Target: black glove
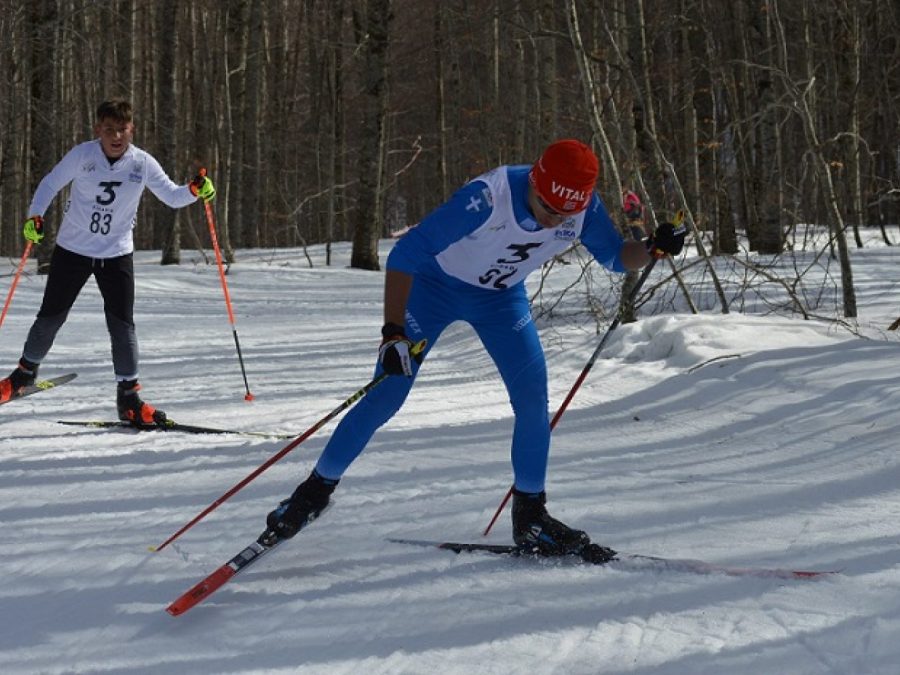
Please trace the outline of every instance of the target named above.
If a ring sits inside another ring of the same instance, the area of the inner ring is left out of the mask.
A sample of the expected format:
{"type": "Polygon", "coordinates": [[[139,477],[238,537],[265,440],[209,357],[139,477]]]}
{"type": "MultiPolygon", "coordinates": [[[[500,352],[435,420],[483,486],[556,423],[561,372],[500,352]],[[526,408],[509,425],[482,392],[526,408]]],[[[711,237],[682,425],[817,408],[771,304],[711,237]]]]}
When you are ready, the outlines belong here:
{"type": "Polygon", "coordinates": [[[403,327],[393,323],[388,323],[383,326],[382,331],[383,340],[379,350],[379,360],[385,372],[389,375],[404,375],[410,378],[413,374],[412,365],[412,359],[421,364],[422,357],[420,353],[412,354],[413,342],[405,335],[403,327]]]}
{"type": "Polygon", "coordinates": [[[675,256],[682,252],[686,233],[686,229],[684,225],[680,225],[677,227],[671,223],[666,222],[659,225],[655,232],[647,241],[647,248],[650,255],[657,258],[661,258],[668,254],[675,256]]]}

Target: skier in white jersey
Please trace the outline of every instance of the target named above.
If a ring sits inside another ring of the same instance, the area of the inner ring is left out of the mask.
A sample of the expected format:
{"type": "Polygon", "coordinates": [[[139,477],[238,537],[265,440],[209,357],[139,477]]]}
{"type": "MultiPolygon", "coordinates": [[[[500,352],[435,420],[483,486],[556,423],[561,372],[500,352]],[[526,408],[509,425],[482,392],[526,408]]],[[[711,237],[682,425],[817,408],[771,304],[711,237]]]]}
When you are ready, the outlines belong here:
{"type": "Polygon", "coordinates": [[[142,193],[146,187],[163,202],[174,208],[187,207],[199,198],[209,201],[215,197],[215,188],[207,176],[199,176],[187,185],[176,185],[152,156],[131,143],[135,128],[131,103],[122,99],[113,99],[99,104],[96,112],[95,139],[73,147],[40,183],[33,197],[23,231],[24,238],[37,245],[43,238],[43,216],[54,198],[67,185],[72,184],[63,220],[59,228],[41,307],[27,337],[18,367],[6,378],[0,381],[0,401],[8,401],[35,381],[39,365],[48,353],[75,300],[89,277],[93,275],[103,298],[106,321],[111,340],[113,365],[117,383],[117,405],[119,418],[137,426],[165,424],[165,413],[142,401],[138,393],[138,346],[134,323],[133,230],[142,193]]]}
{"type": "MultiPolygon", "coordinates": [[[[662,224],[647,242],[623,240],[594,189],[599,171],[597,158],[589,147],[574,139],[551,143],[534,166],[501,166],[470,182],[401,238],[389,254],[386,266],[383,337],[375,372],[394,375],[372,390],[339,423],[309,477],[269,515],[260,542],[267,545],[292,536],[321,513],[344,472],[365,447],[374,432],[397,412],[410,390],[422,360],[449,323],[462,319],[472,326],[495,363],[507,390],[515,417],[511,456],[514,476],[513,535],[517,546],[542,555],[580,554],[591,541],[585,532],[569,527],[548,515],[544,487],[550,439],[546,364],[543,352],[531,315],[524,283],[526,276],[579,239],[606,268],[621,272],[645,267],[652,255],[677,254],[683,246],[684,230],[662,224]],[[414,355],[411,347],[425,339],[428,345],[422,354],[414,355]]],[[[591,545],[611,556],[614,551],[591,545]]]]}

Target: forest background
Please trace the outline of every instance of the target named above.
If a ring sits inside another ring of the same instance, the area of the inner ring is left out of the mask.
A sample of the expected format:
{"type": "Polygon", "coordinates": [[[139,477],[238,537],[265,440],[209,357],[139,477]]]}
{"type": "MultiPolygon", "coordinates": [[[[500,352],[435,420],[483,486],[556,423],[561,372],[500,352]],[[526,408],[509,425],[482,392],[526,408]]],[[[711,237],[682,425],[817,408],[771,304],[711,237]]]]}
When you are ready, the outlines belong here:
{"type": "MultiPolygon", "coordinates": [[[[861,245],[860,227],[879,227],[886,244],[895,244],[900,213],[900,5],[894,0],[198,0],[186,3],[169,0],[0,0],[0,255],[17,256],[22,252],[21,228],[35,186],[70,147],[91,137],[96,103],[113,96],[129,97],[136,107],[136,144],[151,152],[178,183],[207,167],[219,191],[215,204],[220,244],[229,262],[237,249],[352,241],[351,267],[379,269],[377,240],[413,224],[448,197],[459,185],[498,164],[533,163],[544,145],[558,137],[578,137],[593,144],[604,166],[598,190],[616,214],[622,189],[635,189],[649,206],[650,224],[681,208],[702,256],[778,255],[801,246],[798,224],[817,223],[830,228],[827,257],[839,261],[843,316],[857,315],[848,248],[861,245]]],[[[171,211],[149,197],[141,208],[134,241],[139,249],[161,249],[163,264],[178,264],[182,245],[200,250],[209,245],[204,223],[193,209],[171,211]]],[[[51,234],[60,221],[65,199],[58,198],[46,218],[51,234]]],[[[723,312],[734,301],[713,282],[723,312]]],[[[39,263],[47,263],[51,246],[37,247],[39,263]]]]}

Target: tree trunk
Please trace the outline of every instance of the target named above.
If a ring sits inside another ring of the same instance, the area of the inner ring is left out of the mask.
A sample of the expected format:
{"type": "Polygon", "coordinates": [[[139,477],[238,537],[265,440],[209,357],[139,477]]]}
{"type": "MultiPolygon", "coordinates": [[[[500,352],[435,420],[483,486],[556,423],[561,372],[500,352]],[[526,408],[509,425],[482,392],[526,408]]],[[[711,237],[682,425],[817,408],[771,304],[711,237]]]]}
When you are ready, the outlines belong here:
{"type": "Polygon", "coordinates": [[[363,131],[359,155],[359,194],[356,212],[351,257],[351,267],[360,269],[379,270],[378,243],[383,227],[384,217],[382,205],[383,165],[385,138],[385,119],[387,111],[387,67],[388,31],[392,19],[391,0],[368,0],[366,4],[365,29],[361,50],[363,54],[364,94],[360,107],[366,115],[361,121],[363,131]]]}
{"type": "Polygon", "coordinates": [[[852,273],[845,233],[845,224],[840,209],[831,171],[831,167],[825,156],[818,137],[814,91],[816,80],[811,71],[807,73],[807,84],[802,92],[791,79],[788,69],[787,42],[784,32],[784,26],[779,15],[777,0],[772,6],[781,59],[781,76],[787,90],[793,95],[795,109],[801,119],[808,148],[814,155],[816,171],[824,188],[824,196],[829,216],[829,226],[833,239],[837,243],[840,264],[844,315],[847,319],[857,317],[856,299],[852,273]]]}
{"type": "Polygon", "coordinates": [[[753,70],[754,89],[749,104],[759,112],[759,122],[753,134],[754,146],[752,169],[753,196],[757,218],[752,229],[753,237],[750,245],[760,253],[777,255],[783,251],[783,241],[780,220],[780,195],[781,186],[778,132],[775,104],[775,90],[772,73],[774,63],[769,15],[756,10],[751,15],[752,28],[749,32],[750,54],[763,56],[766,68],[758,67],[753,70]]]}
{"type": "MultiPolygon", "coordinates": [[[[156,6],[157,33],[158,39],[156,52],[157,64],[157,93],[158,123],[157,146],[154,153],[163,169],[171,176],[176,176],[176,151],[179,132],[179,126],[177,121],[178,101],[175,82],[175,73],[177,42],[176,35],[178,4],[176,0],[159,0],[156,6]]],[[[162,248],[161,265],[180,264],[180,229],[176,211],[163,204],[158,204],[154,226],[156,237],[162,248]]]]}
{"type": "Polygon", "coordinates": [[[437,147],[436,156],[436,162],[438,181],[439,199],[444,202],[450,195],[450,191],[448,161],[449,145],[448,139],[449,133],[447,118],[448,113],[447,88],[445,78],[445,22],[446,5],[442,2],[438,2],[436,7],[433,27],[435,48],[436,124],[437,147]]]}
{"type": "MultiPolygon", "coordinates": [[[[60,158],[57,139],[58,113],[56,90],[56,44],[58,13],[56,0],[32,0],[28,6],[28,42],[31,46],[30,63],[30,129],[29,133],[31,153],[30,173],[32,181],[30,195],[34,192],[38,183],[53,167],[60,158]]],[[[50,218],[50,226],[41,246],[35,247],[39,273],[47,273],[56,229],[54,221],[58,218],[50,218]]],[[[55,215],[59,216],[63,212],[57,200],[55,215]]]]}
{"type": "Polygon", "coordinates": [[[536,10],[537,28],[539,32],[544,33],[537,41],[537,58],[538,76],[536,80],[538,91],[540,145],[544,147],[557,140],[559,113],[559,88],[557,76],[557,39],[553,34],[556,30],[556,15],[554,0],[539,0],[536,10]]]}
{"type": "Polygon", "coordinates": [[[261,197],[260,192],[262,167],[260,126],[260,114],[263,108],[259,104],[264,98],[260,96],[262,89],[262,42],[264,15],[266,3],[252,3],[247,14],[243,111],[241,124],[243,129],[243,167],[241,216],[242,216],[240,245],[251,248],[260,246],[261,197]]]}
{"type": "Polygon", "coordinates": [[[863,224],[863,197],[860,154],[860,91],[861,59],[860,10],[858,2],[852,1],[844,5],[845,13],[849,14],[847,23],[848,67],[845,90],[849,98],[849,133],[845,142],[847,150],[847,171],[849,178],[850,203],[851,209],[850,218],[857,247],[862,249],[863,245],[860,230],[863,224]]]}
{"type": "Polygon", "coordinates": [[[227,218],[220,224],[219,241],[227,262],[234,262],[234,252],[230,242],[242,242],[244,217],[242,210],[244,185],[244,135],[248,131],[237,121],[243,119],[246,102],[245,87],[248,0],[228,0],[227,6],[225,47],[226,123],[228,183],[226,196],[227,202],[227,218]]]}
{"type": "MultiPolygon", "coordinates": [[[[521,31],[513,27],[515,52],[513,56],[513,82],[514,106],[513,119],[514,131],[511,154],[515,161],[530,161],[524,157],[526,153],[528,120],[527,115],[528,93],[529,89],[527,77],[525,38],[521,31]]],[[[520,25],[524,25],[524,20],[521,0],[514,0],[514,20],[520,25]]]]}
{"type": "MultiPolygon", "coordinates": [[[[27,110],[28,103],[22,99],[21,93],[10,87],[6,97],[0,97],[0,255],[19,255],[24,246],[21,234],[21,223],[29,214],[24,214],[20,205],[25,201],[23,180],[25,173],[24,140],[26,136],[25,123],[28,117],[19,111],[27,110]]],[[[9,48],[0,51],[0,76],[10,83],[15,82],[18,69],[16,64],[24,61],[22,46],[28,42],[21,39],[21,32],[15,31],[14,14],[0,13],[0,42],[9,48]]]]}

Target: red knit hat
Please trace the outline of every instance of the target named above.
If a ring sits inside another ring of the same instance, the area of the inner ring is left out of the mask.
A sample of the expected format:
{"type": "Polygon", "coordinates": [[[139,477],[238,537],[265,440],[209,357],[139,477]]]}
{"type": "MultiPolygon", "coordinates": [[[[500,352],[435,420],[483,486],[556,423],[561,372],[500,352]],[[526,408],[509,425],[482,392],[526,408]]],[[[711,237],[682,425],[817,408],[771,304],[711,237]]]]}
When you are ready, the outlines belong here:
{"type": "Polygon", "coordinates": [[[553,143],[547,147],[538,161],[529,172],[529,180],[542,201],[559,213],[572,214],[586,209],[590,202],[599,173],[599,162],[591,148],[577,140],[565,139],[553,143]]]}

